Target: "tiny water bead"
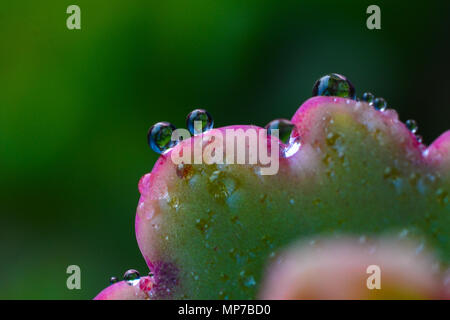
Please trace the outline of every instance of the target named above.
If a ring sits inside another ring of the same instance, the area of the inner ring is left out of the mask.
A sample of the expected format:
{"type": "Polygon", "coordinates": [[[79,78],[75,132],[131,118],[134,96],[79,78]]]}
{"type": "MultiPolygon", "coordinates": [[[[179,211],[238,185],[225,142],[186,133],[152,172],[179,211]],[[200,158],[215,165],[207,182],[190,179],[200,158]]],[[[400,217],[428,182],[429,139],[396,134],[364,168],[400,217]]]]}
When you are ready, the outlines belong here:
{"type": "Polygon", "coordinates": [[[120,280],[118,278],[113,276],[114,277],[111,277],[109,281],[111,285],[118,282],[120,280]]]}
{"type": "Polygon", "coordinates": [[[249,288],[252,287],[254,287],[256,284],[256,282],[253,276],[251,276],[247,277],[244,281],[244,285],[249,288]]]}
{"type": "Polygon", "coordinates": [[[406,127],[413,133],[416,133],[418,129],[418,126],[416,121],[410,119],[405,122],[406,127]]]}
{"type": "Polygon", "coordinates": [[[351,82],[345,77],[335,73],[331,73],[333,74],[326,75],[317,80],[313,88],[312,96],[333,96],[345,98],[355,99],[355,89],[351,82]]]}
{"type": "Polygon", "coordinates": [[[147,137],[148,143],[152,150],[160,154],[164,154],[178,143],[172,140],[172,133],[177,129],[174,125],[168,122],[159,122],[154,125],[150,127],[147,137]]]}
{"type": "Polygon", "coordinates": [[[380,97],[378,97],[374,99],[372,104],[376,110],[385,111],[387,107],[387,103],[384,98],[380,97]]]}
{"type": "Polygon", "coordinates": [[[206,110],[202,109],[196,109],[189,113],[186,119],[186,124],[189,131],[192,135],[196,135],[209,130],[213,128],[214,121],[213,120],[212,116],[206,110]]]}
{"type": "Polygon", "coordinates": [[[417,134],[415,135],[418,142],[421,143],[423,142],[423,137],[420,135],[417,134]]]}
{"type": "Polygon", "coordinates": [[[372,104],[375,98],[375,97],[372,93],[368,92],[365,92],[362,96],[361,100],[370,104],[372,104]]]}
{"type": "Polygon", "coordinates": [[[129,269],[131,270],[127,270],[124,275],[123,278],[129,285],[133,285],[136,281],[139,281],[140,277],[140,275],[138,271],[134,269],[129,269]]]}

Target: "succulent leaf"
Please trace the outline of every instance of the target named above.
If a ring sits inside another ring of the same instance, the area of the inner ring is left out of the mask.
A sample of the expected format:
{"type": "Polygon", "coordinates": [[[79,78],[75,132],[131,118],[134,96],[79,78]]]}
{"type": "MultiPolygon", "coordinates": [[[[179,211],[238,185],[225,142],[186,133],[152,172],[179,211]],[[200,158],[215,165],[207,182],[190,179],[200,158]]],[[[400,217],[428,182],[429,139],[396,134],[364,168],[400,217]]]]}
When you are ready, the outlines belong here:
{"type": "MultiPolygon", "coordinates": [[[[202,143],[218,131],[223,133],[228,129],[262,129],[254,126],[237,126],[215,129],[181,142],[159,158],[151,173],[145,175],[139,183],[140,197],[136,217],[136,235],[140,249],[155,278],[153,298],[227,299],[245,299],[257,297],[265,264],[273,258],[276,251],[294,241],[311,236],[335,234],[364,235],[370,236],[401,229],[417,230],[435,250],[445,265],[450,261],[450,205],[448,193],[450,189],[450,131],[446,132],[428,148],[421,144],[400,120],[394,110],[378,111],[367,103],[343,98],[321,96],[308,99],[292,117],[302,146],[293,156],[279,159],[279,172],[275,175],[261,175],[261,165],[211,164],[173,164],[171,153],[181,153],[184,147],[202,143]]],[[[265,144],[271,140],[258,141],[265,144]]]]}

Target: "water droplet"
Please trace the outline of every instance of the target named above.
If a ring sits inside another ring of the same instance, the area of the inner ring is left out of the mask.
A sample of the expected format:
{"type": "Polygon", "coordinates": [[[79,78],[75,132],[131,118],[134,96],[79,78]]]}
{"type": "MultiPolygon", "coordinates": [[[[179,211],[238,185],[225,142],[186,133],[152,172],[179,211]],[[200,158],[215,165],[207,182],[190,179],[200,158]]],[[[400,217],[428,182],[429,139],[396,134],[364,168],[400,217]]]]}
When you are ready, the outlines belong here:
{"type": "Polygon", "coordinates": [[[372,104],[376,110],[385,111],[387,107],[387,103],[384,98],[378,97],[374,99],[372,104]]]}
{"type": "Polygon", "coordinates": [[[413,133],[416,133],[418,129],[418,126],[416,121],[410,119],[405,122],[406,127],[413,133]]]}
{"type": "Polygon", "coordinates": [[[408,229],[405,229],[401,230],[401,231],[398,236],[400,238],[398,239],[403,239],[407,238],[410,232],[408,229]]]}
{"type": "Polygon", "coordinates": [[[403,192],[404,188],[404,179],[403,179],[400,171],[395,167],[391,168],[392,167],[387,167],[384,172],[384,179],[388,181],[394,186],[396,190],[399,194],[403,192]]]}
{"type": "Polygon", "coordinates": [[[196,228],[202,232],[202,233],[206,233],[208,231],[209,225],[207,221],[203,219],[197,219],[196,222],[196,228]]]}
{"type": "Polygon", "coordinates": [[[197,281],[199,278],[198,274],[194,272],[191,272],[191,274],[194,280],[197,281]]]}
{"type": "Polygon", "coordinates": [[[375,97],[372,93],[368,92],[365,92],[362,96],[361,100],[366,102],[370,104],[372,104],[375,98],[375,97]]]}
{"type": "Polygon", "coordinates": [[[282,152],[283,157],[288,158],[292,156],[297,153],[301,146],[300,137],[298,136],[294,137],[292,137],[288,145],[284,148],[283,153],[282,152]]]}
{"type": "Polygon", "coordinates": [[[268,123],[265,127],[269,135],[272,134],[272,130],[278,130],[279,140],[286,145],[280,146],[282,153],[282,157],[288,158],[295,154],[299,149],[301,145],[297,130],[295,125],[290,121],[286,119],[277,119],[268,123]]]}
{"type": "Polygon", "coordinates": [[[335,73],[333,73],[328,75],[324,76],[317,80],[313,88],[312,96],[332,96],[355,99],[355,91],[354,87],[349,80],[345,77],[335,73]]]}
{"type": "Polygon", "coordinates": [[[245,286],[251,288],[249,287],[254,287],[256,284],[256,282],[253,276],[249,276],[244,280],[244,284],[245,286]]]}
{"type": "Polygon", "coordinates": [[[427,181],[432,184],[434,184],[436,181],[436,176],[435,176],[432,174],[427,174],[426,177],[427,181]]]}
{"type": "Polygon", "coordinates": [[[425,245],[423,242],[421,243],[417,246],[415,251],[416,255],[420,254],[423,250],[425,246],[425,245]]]}
{"type": "Polygon", "coordinates": [[[268,134],[272,134],[272,130],[276,129],[278,130],[279,140],[286,144],[290,141],[291,134],[295,128],[295,125],[290,121],[286,119],[277,119],[268,123],[265,127],[265,130],[266,128],[268,134]]]}
{"type": "Polygon", "coordinates": [[[208,182],[207,187],[208,192],[214,197],[214,199],[220,203],[225,204],[225,202],[235,191],[239,187],[239,182],[233,177],[225,173],[224,171],[217,170],[213,171],[207,182],[208,182]]]}
{"type": "Polygon", "coordinates": [[[327,145],[331,147],[335,146],[336,143],[339,138],[341,138],[341,135],[337,133],[333,132],[329,132],[326,137],[326,141],[327,145]]]}
{"type": "Polygon", "coordinates": [[[228,300],[228,296],[225,291],[221,290],[222,291],[219,291],[218,295],[219,299],[224,300],[228,300]]]}
{"type": "Polygon", "coordinates": [[[175,210],[176,211],[178,211],[180,206],[180,201],[178,197],[176,196],[172,196],[168,202],[169,207],[175,210]]]}
{"type": "Polygon", "coordinates": [[[114,277],[109,278],[111,279],[109,280],[111,285],[118,282],[120,280],[118,278],[113,276],[114,277]]]}
{"type": "Polygon", "coordinates": [[[274,245],[273,240],[274,242],[273,238],[267,235],[265,235],[261,238],[262,244],[265,246],[263,247],[269,248],[273,248],[274,245]]]}
{"type": "Polygon", "coordinates": [[[129,269],[131,270],[127,270],[124,275],[123,278],[129,285],[133,285],[139,282],[140,276],[139,272],[138,271],[134,269],[129,269]]]}
{"type": "Polygon", "coordinates": [[[196,135],[209,130],[213,128],[213,126],[214,122],[212,117],[206,110],[202,109],[196,109],[189,113],[186,119],[186,124],[189,131],[192,135],[196,135]]]}
{"type": "Polygon", "coordinates": [[[387,179],[395,179],[399,178],[400,174],[400,173],[397,168],[386,167],[384,171],[384,178],[387,179]]]}
{"type": "Polygon", "coordinates": [[[423,141],[423,137],[420,135],[416,134],[415,136],[417,141],[420,143],[424,142],[423,141]]]}
{"type": "Polygon", "coordinates": [[[241,261],[240,260],[240,255],[236,248],[231,248],[228,253],[229,253],[230,258],[236,261],[237,262],[241,261]]]}
{"type": "Polygon", "coordinates": [[[152,150],[160,154],[164,154],[177,144],[177,142],[172,140],[172,133],[176,130],[175,126],[168,122],[158,122],[149,129],[147,137],[148,143],[152,150]]]}

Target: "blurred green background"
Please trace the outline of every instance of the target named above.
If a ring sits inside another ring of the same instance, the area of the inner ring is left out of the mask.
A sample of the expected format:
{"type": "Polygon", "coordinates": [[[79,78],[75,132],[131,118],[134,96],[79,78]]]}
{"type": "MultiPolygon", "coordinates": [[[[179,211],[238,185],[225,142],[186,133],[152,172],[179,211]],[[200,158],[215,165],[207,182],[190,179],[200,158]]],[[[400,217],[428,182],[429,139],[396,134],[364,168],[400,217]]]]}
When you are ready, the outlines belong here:
{"type": "Polygon", "coordinates": [[[158,121],[169,121],[183,128],[186,114],[195,107],[205,107],[214,117],[217,126],[252,123],[262,126],[274,118],[290,118],[301,103],[310,97],[314,80],[330,72],[345,74],[353,83],[359,95],[368,90],[384,98],[399,111],[402,120],[417,119],[424,142],[429,143],[450,126],[449,90],[450,86],[450,8],[449,1],[322,1],[220,1],[202,0],[180,1],[111,1],[103,0],[41,1],[2,1],[0,13],[0,257],[0,299],[92,298],[108,284],[110,275],[121,276],[126,269],[135,268],[145,274],[147,270],[136,243],[134,232],[134,216],[138,198],[137,183],[142,174],[150,171],[157,157],[146,145],[147,127],[158,121]],[[66,267],[72,264],[81,266],[82,290],[66,289],[66,267]],[[80,5],[82,29],[71,31],[66,28],[66,8],[72,4],[80,5]],[[368,30],[366,9],[371,3],[381,6],[382,30],[368,30]]]}

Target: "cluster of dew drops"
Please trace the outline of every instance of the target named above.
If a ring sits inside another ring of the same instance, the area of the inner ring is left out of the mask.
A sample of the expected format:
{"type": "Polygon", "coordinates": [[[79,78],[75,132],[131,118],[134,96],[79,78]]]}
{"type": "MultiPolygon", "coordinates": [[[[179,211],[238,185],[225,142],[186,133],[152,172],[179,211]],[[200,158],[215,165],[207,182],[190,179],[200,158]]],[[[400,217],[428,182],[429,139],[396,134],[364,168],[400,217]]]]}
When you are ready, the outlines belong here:
{"type": "MultiPolygon", "coordinates": [[[[335,73],[333,73],[322,77],[315,82],[313,89],[312,96],[329,96],[345,98],[359,101],[363,101],[381,112],[385,111],[388,105],[384,98],[380,97],[375,97],[371,92],[365,92],[360,98],[356,98],[355,89],[351,82],[345,77],[335,73]]],[[[274,130],[278,130],[278,139],[282,142],[280,155],[287,158],[295,154],[299,149],[301,145],[299,135],[295,126],[289,119],[275,119],[267,124],[265,128],[268,134],[272,134],[274,130]]],[[[148,143],[151,149],[159,154],[165,154],[176,145],[179,141],[172,139],[172,134],[177,128],[169,122],[159,122],[150,127],[147,137],[148,143]]],[[[203,109],[196,109],[189,113],[186,119],[186,126],[191,135],[196,135],[201,134],[213,128],[214,121],[209,112],[203,109]]],[[[406,127],[414,134],[418,142],[422,144],[422,137],[417,134],[418,127],[415,120],[407,120],[405,123],[406,127]]]]}
{"type": "MultiPolygon", "coordinates": [[[[350,99],[357,101],[362,101],[367,103],[378,111],[383,112],[387,110],[388,105],[385,99],[381,97],[377,97],[370,92],[365,92],[360,98],[356,97],[355,89],[351,82],[346,77],[335,73],[326,75],[317,80],[313,88],[313,96],[332,96],[350,99]]],[[[405,122],[406,127],[414,134],[418,142],[422,144],[422,137],[417,134],[418,128],[417,121],[410,119],[405,122]]]]}
{"type": "MultiPolygon", "coordinates": [[[[362,101],[367,103],[378,111],[383,112],[387,110],[388,105],[385,99],[381,97],[377,97],[370,92],[364,92],[360,98],[358,98],[355,93],[355,89],[351,82],[346,77],[335,73],[326,75],[317,80],[313,88],[313,96],[331,96],[350,99],[357,101],[362,101]]],[[[418,126],[416,121],[410,119],[405,122],[406,127],[414,134],[418,142],[422,144],[422,137],[417,134],[418,126]]]]}

